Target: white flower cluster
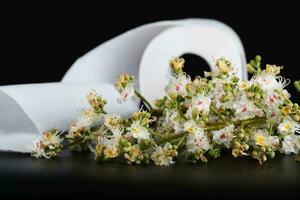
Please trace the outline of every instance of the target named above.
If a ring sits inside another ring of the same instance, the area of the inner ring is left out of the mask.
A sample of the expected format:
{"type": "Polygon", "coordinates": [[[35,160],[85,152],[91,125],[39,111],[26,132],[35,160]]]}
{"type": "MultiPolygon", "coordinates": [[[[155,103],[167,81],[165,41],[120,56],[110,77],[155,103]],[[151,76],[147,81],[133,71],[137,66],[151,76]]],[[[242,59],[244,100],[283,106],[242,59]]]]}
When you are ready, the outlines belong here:
{"type": "Polygon", "coordinates": [[[68,142],[73,142],[77,145],[73,145],[69,147],[74,151],[88,151],[90,148],[89,142],[94,139],[96,139],[90,133],[90,129],[98,123],[102,119],[102,115],[106,113],[104,110],[104,107],[107,102],[101,96],[97,94],[95,90],[93,90],[87,95],[87,99],[90,105],[90,108],[81,110],[81,115],[80,115],[77,121],[73,122],[71,125],[67,135],[65,137],[70,141],[68,142]],[[76,142],[79,141],[81,142],[76,142]]]}
{"type": "MultiPolygon", "coordinates": [[[[193,80],[184,73],[184,60],[180,58],[175,58],[170,61],[170,65],[174,72],[165,88],[166,96],[156,101],[154,107],[139,93],[134,89],[135,77],[130,75],[122,74],[115,84],[116,89],[120,94],[120,102],[124,102],[133,97],[141,99],[146,109],[134,112],[130,118],[126,119],[117,114],[107,114],[104,109],[106,102],[93,91],[87,97],[92,108],[83,111],[78,121],[72,124],[69,132],[66,136],[69,142],[68,146],[77,151],[90,150],[95,154],[96,160],[101,161],[122,157],[130,164],[148,163],[152,160],[158,166],[168,166],[174,163],[181,151],[187,161],[194,163],[199,161],[206,162],[210,159],[219,157],[224,149],[229,149],[234,157],[243,156],[250,156],[255,159],[261,164],[269,158],[274,158],[276,152],[287,154],[298,154],[300,147],[299,125],[300,111],[298,104],[290,102],[290,95],[285,88],[289,81],[279,75],[281,68],[274,65],[266,65],[266,69],[261,69],[261,58],[258,56],[247,65],[249,72],[255,74],[250,81],[240,81],[235,74],[234,67],[231,62],[223,58],[216,60],[216,71],[205,72],[205,77],[197,77],[193,80]]],[[[50,150],[60,144],[62,140],[58,139],[50,142],[43,141],[42,144],[47,146],[50,150]]],[[[37,145],[34,151],[36,156],[51,157],[38,147],[37,145]]]]}
{"type": "Polygon", "coordinates": [[[51,129],[53,130],[45,131],[41,137],[42,138],[39,138],[33,143],[32,156],[39,158],[40,157],[49,158],[53,158],[57,156],[60,151],[61,151],[63,146],[61,144],[63,140],[63,139],[60,134],[56,129],[51,129]]]}

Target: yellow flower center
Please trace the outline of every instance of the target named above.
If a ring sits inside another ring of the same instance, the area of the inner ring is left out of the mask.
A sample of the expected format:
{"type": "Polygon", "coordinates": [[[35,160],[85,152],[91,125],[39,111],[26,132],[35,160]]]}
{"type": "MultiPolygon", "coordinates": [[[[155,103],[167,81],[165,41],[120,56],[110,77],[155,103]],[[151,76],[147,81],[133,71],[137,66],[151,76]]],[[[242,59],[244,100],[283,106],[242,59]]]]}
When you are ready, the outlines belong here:
{"type": "Polygon", "coordinates": [[[196,131],[196,127],[192,126],[188,127],[186,131],[189,133],[192,133],[196,131]]]}
{"type": "Polygon", "coordinates": [[[113,158],[118,156],[118,153],[116,148],[106,148],[104,151],[104,153],[105,157],[109,158],[113,158]]]}
{"type": "Polygon", "coordinates": [[[227,61],[223,59],[218,59],[217,62],[217,67],[218,67],[220,71],[224,73],[225,72],[229,72],[233,70],[233,68],[230,62],[227,61]]]}
{"type": "Polygon", "coordinates": [[[290,129],[291,125],[288,123],[287,124],[286,123],[284,127],[286,128],[284,129],[290,129]]]}
{"type": "Polygon", "coordinates": [[[262,146],[264,143],[264,137],[262,135],[258,135],[256,139],[256,144],[262,146]]]}

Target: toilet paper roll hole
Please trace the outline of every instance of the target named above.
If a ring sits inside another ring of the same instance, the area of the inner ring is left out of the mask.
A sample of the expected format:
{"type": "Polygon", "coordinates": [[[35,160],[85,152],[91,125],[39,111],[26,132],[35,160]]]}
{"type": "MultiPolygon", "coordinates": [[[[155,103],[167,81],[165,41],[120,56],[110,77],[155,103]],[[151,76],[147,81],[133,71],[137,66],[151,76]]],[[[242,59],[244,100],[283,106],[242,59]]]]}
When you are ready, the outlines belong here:
{"type": "Polygon", "coordinates": [[[186,53],[182,55],[178,57],[180,57],[185,59],[184,71],[193,79],[195,78],[195,76],[199,75],[203,77],[204,75],[204,71],[211,71],[211,69],[207,61],[202,57],[198,55],[190,53],[186,53]]]}

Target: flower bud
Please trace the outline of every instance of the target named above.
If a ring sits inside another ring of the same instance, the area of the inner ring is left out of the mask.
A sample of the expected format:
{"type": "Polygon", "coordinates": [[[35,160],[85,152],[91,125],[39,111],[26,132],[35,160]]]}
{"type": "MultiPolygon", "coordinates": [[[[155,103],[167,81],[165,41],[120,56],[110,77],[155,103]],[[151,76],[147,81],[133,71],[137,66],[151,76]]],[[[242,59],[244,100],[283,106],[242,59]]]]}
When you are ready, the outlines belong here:
{"type": "Polygon", "coordinates": [[[255,150],[253,150],[252,153],[252,157],[255,158],[258,156],[258,152],[255,150]]]}
{"type": "Polygon", "coordinates": [[[296,81],[295,80],[294,85],[295,87],[298,92],[300,92],[300,80],[296,81]]]}
{"type": "Polygon", "coordinates": [[[233,146],[237,148],[241,145],[240,144],[236,139],[233,143],[233,146]]]}
{"type": "Polygon", "coordinates": [[[231,112],[230,114],[230,111],[225,111],[225,116],[230,116],[231,112]]]}
{"type": "Polygon", "coordinates": [[[266,152],[271,152],[272,150],[272,148],[270,147],[266,147],[266,152]]]}
{"type": "Polygon", "coordinates": [[[247,71],[250,73],[255,73],[256,71],[256,70],[251,64],[247,64],[247,71]]]}
{"type": "Polygon", "coordinates": [[[272,151],[271,152],[270,151],[268,155],[269,157],[269,158],[273,159],[275,157],[275,153],[276,152],[272,151]]]}
{"type": "Polygon", "coordinates": [[[243,148],[247,151],[249,149],[249,145],[245,143],[244,145],[243,143],[243,148]]]}
{"type": "Polygon", "coordinates": [[[255,60],[257,62],[261,62],[261,56],[260,55],[256,55],[255,60]]]}
{"type": "Polygon", "coordinates": [[[254,94],[251,92],[247,92],[247,96],[250,98],[253,98],[254,94]]]}
{"type": "Polygon", "coordinates": [[[255,99],[258,100],[261,98],[261,97],[260,93],[255,93],[255,99]]]}
{"type": "Polygon", "coordinates": [[[300,120],[300,116],[298,115],[294,115],[294,119],[295,121],[299,121],[300,120]]]}
{"type": "Polygon", "coordinates": [[[289,115],[291,112],[292,111],[290,106],[288,105],[289,106],[285,106],[281,109],[281,113],[284,115],[289,115]]]}
{"type": "Polygon", "coordinates": [[[238,135],[239,139],[243,139],[244,138],[244,134],[243,133],[239,133],[238,135]]]}
{"type": "Polygon", "coordinates": [[[267,159],[266,155],[263,155],[262,157],[262,161],[265,162],[267,159]]]}
{"type": "Polygon", "coordinates": [[[249,140],[249,136],[245,135],[243,139],[244,139],[245,142],[248,142],[249,140]]]}
{"type": "Polygon", "coordinates": [[[183,74],[183,69],[185,61],[183,58],[173,58],[169,63],[171,68],[172,68],[177,75],[181,74],[182,72],[183,74]]]}
{"type": "Polygon", "coordinates": [[[218,58],[216,65],[220,71],[220,72],[225,73],[227,73],[233,70],[232,64],[227,60],[223,58],[219,59],[218,58]]]}

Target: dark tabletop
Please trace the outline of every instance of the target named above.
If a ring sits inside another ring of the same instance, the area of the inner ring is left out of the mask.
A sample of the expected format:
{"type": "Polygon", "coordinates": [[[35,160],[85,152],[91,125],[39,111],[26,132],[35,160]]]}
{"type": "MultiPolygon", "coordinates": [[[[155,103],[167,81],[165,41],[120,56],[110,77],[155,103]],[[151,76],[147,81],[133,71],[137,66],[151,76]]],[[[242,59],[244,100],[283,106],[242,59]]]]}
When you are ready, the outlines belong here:
{"type": "Polygon", "coordinates": [[[227,195],[242,196],[273,195],[285,197],[287,195],[300,195],[300,163],[294,162],[292,156],[278,156],[273,160],[267,162],[261,166],[255,161],[249,158],[242,158],[234,159],[227,153],[219,159],[211,160],[206,164],[200,164],[190,165],[182,161],[170,167],[158,167],[153,165],[143,166],[126,165],[119,162],[101,163],[96,163],[93,158],[93,155],[88,153],[74,153],[66,152],[56,159],[51,160],[31,158],[29,155],[14,153],[8,153],[0,152],[0,195],[9,196],[28,196],[42,197],[43,195],[52,196],[60,195],[82,197],[89,196],[93,196],[97,194],[118,196],[121,195],[155,195],[163,193],[171,196],[182,194],[189,196],[197,193],[202,196],[220,196],[227,195]]]}

